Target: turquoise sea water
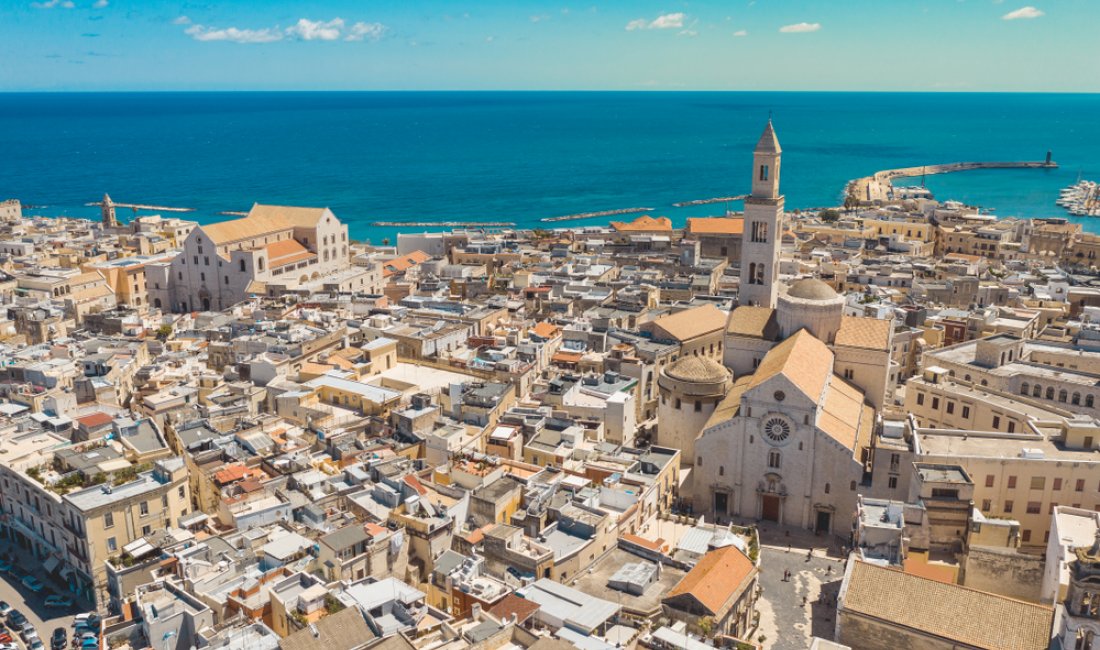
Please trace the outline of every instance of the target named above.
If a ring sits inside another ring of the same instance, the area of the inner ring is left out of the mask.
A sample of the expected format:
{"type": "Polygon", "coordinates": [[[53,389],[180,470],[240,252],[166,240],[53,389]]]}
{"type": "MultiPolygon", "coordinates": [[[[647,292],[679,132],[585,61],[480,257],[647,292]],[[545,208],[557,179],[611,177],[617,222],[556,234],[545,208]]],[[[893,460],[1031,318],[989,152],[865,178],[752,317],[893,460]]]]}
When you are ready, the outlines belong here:
{"type": "MultiPolygon", "coordinates": [[[[1000,216],[1066,216],[1054,203],[1060,189],[1081,177],[1100,181],[1100,95],[1006,94],[627,92],[366,92],[358,93],[160,93],[0,94],[0,198],[14,197],[38,207],[31,214],[97,216],[96,208],[81,207],[108,192],[117,201],[198,208],[190,218],[211,222],[221,210],[246,210],[254,202],[329,206],[350,225],[353,237],[380,242],[395,230],[369,227],[371,220],[504,220],[534,227],[541,217],[646,205],[682,224],[684,217],[721,213],[724,206],[671,207],[673,202],[743,193],[748,189],[752,147],[771,111],[784,152],[782,185],[789,209],[836,204],[847,180],[887,168],[969,160],[1040,160],[1051,150],[1061,169],[968,172],[928,178],[927,183],[940,199],[955,198],[995,209],[1000,216]]],[[[560,227],[607,222],[606,218],[555,224],[560,227]]],[[[1088,230],[1100,231],[1100,219],[1084,219],[1088,230]]]]}

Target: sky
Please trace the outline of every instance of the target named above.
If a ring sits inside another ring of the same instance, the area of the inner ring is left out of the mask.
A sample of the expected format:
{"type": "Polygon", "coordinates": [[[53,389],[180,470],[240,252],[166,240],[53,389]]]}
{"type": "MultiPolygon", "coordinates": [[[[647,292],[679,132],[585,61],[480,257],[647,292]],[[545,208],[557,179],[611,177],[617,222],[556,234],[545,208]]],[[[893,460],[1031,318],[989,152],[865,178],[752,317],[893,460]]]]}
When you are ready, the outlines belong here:
{"type": "Polygon", "coordinates": [[[1100,0],[742,0],[574,2],[525,0],[261,0],[0,0],[0,91],[255,90],[775,90],[1037,92],[1100,92],[1100,0]]]}

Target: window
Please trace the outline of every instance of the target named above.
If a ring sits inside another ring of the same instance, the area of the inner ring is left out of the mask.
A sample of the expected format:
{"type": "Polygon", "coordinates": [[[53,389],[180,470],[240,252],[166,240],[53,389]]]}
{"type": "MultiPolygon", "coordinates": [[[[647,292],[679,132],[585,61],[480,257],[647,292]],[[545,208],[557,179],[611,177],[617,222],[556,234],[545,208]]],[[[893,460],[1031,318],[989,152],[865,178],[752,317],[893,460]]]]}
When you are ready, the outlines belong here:
{"type": "Polygon", "coordinates": [[[1035,490],[1041,490],[1045,488],[1045,477],[1041,476],[1033,476],[1030,481],[1030,489],[1035,490]]]}
{"type": "Polygon", "coordinates": [[[1009,420],[1007,430],[1008,433],[1014,433],[1015,431],[1016,426],[1016,422],[1012,420],[1009,420]]]}
{"type": "Polygon", "coordinates": [[[1007,514],[1012,513],[1013,509],[1014,502],[1011,500],[1006,500],[1004,503],[1004,507],[1003,511],[1007,514]]]}
{"type": "Polygon", "coordinates": [[[853,480],[853,481],[850,482],[850,491],[856,491],[857,487],[857,482],[853,480]]]}
{"type": "Polygon", "coordinates": [[[694,411],[697,412],[701,412],[702,408],[702,402],[699,400],[695,400],[694,405],[694,411]]]}
{"type": "Polygon", "coordinates": [[[890,459],[890,471],[897,471],[900,465],[900,454],[896,453],[892,453],[890,459]]]}
{"type": "Polygon", "coordinates": [[[1077,479],[1075,486],[1075,492],[1082,492],[1084,489],[1085,483],[1084,479],[1077,479]]]}
{"type": "Polygon", "coordinates": [[[265,268],[264,259],[263,257],[259,257],[258,260],[258,269],[263,272],[265,268]]]}
{"type": "Polygon", "coordinates": [[[703,460],[701,456],[697,457],[696,465],[701,468],[703,464],[703,460]]]}
{"type": "Polygon", "coordinates": [[[195,265],[198,265],[198,256],[196,255],[194,256],[193,257],[193,261],[195,265]]]}
{"type": "Polygon", "coordinates": [[[181,485],[178,489],[178,494],[179,498],[183,499],[185,496],[185,487],[181,485]]]}
{"type": "Polygon", "coordinates": [[[1041,514],[1041,503],[1036,501],[1028,501],[1026,509],[1027,514],[1041,514]]]}
{"type": "Polygon", "coordinates": [[[204,256],[204,264],[205,266],[209,266],[209,256],[204,256]]]}
{"type": "Polygon", "coordinates": [[[996,415],[993,416],[992,424],[992,428],[995,429],[999,429],[1000,425],[1000,416],[996,415]]]}
{"type": "Polygon", "coordinates": [[[1046,390],[1046,399],[1049,400],[1053,400],[1054,398],[1054,388],[1049,386],[1046,390]]]}
{"type": "Polygon", "coordinates": [[[932,399],[931,407],[934,411],[935,410],[939,408],[939,398],[934,396],[932,399]]]}
{"type": "Polygon", "coordinates": [[[682,403],[680,398],[676,398],[674,406],[676,409],[680,409],[682,403]]]}
{"type": "Polygon", "coordinates": [[[962,417],[965,418],[969,418],[970,414],[970,407],[965,405],[964,405],[962,409],[962,417]]]}
{"type": "Polygon", "coordinates": [[[1042,389],[1040,385],[1036,384],[1033,389],[1032,392],[1032,396],[1037,398],[1041,397],[1042,391],[1042,389]]]}
{"type": "Polygon", "coordinates": [[[781,459],[780,452],[775,449],[771,449],[768,454],[768,467],[771,468],[776,469],[780,468],[781,464],[781,459]]]}
{"type": "Polygon", "coordinates": [[[1068,390],[1062,389],[1059,393],[1058,397],[1058,401],[1064,403],[1068,400],[1068,390]]]}
{"type": "Polygon", "coordinates": [[[990,488],[994,486],[995,479],[995,475],[986,475],[985,480],[985,487],[990,488]]]}
{"type": "Polygon", "coordinates": [[[1093,408],[1094,406],[1094,396],[1090,394],[1086,396],[1085,401],[1085,406],[1089,408],[1093,408]]]}
{"type": "Polygon", "coordinates": [[[113,514],[114,513],[108,512],[104,514],[104,528],[108,529],[114,527],[113,514]]]}
{"type": "Polygon", "coordinates": [[[139,505],[140,515],[145,516],[149,514],[148,501],[142,501],[139,505]]]}
{"type": "Polygon", "coordinates": [[[769,167],[766,165],[762,165],[760,168],[760,176],[759,180],[763,181],[767,181],[769,177],[769,167]]]}
{"type": "Polygon", "coordinates": [[[830,484],[828,483],[826,483],[824,488],[824,492],[825,494],[829,494],[830,492],[830,484]]]}
{"type": "Polygon", "coordinates": [[[946,405],[946,411],[949,415],[954,413],[955,407],[955,403],[952,401],[948,401],[946,405]]]}
{"type": "Polygon", "coordinates": [[[893,489],[897,487],[898,477],[894,476],[890,476],[888,479],[888,488],[893,489]]]}
{"type": "Polygon", "coordinates": [[[1063,481],[1062,478],[1055,478],[1053,482],[1053,490],[1056,491],[1061,490],[1063,481]]]}
{"type": "Polygon", "coordinates": [[[246,271],[246,263],[245,259],[241,258],[239,262],[239,269],[242,273],[246,271]]]}
{"type": "Polygon", "coordinates": [[[1016,488],[1017,478],[1017,477],[1013,475],[1008,477],[1008,489],[1012,489],[1016,488]]]}
{"type": "Polygon", "coordinates": [[[924,394],[922,393],[918,393],[917,396],[917,405],[923,405],[924,403],[924,394]]]}
{"type": "Polygon", "coordinates": [[[147,536],[151,534],[151,527],[150,525],[146,525],[142,527],[142,534],[143,536],[147,536]]]}
{"type": "Polygon", "coordinates": [[[1022,533],[1021,540],[1026,543],[1030,542],[1031,534],[1031,530],[1023,530],[1022,533]]]}
{"type": "Polygon", "coordinates": [[[991,499],[984,499],[982,502],[982,506],[981,508],[983,512],[987,512],[991,510],[992,504],[991,499]]]}
{"type": "Polygon", "coordinates": [[[111,537],[106,540],[107,550],[112,553],[117,551],[117,543],[115,537],[111,537]]]}
{"type": "Polygon", "coordinates": [[[1027,382],[1023,382],[1020,389],[1020,394],[1026,397],[1029,393],[1029,383],[1027,382]]]}

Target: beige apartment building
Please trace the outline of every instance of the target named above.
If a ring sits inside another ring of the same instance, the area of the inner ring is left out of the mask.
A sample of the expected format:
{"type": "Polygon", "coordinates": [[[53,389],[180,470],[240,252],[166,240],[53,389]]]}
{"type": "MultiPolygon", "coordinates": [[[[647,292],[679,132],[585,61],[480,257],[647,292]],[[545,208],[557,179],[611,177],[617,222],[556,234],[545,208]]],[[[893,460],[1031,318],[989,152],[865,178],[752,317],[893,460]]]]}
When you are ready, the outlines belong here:
{"type": "Polygon", "coordinates": [[[906,463],[916,462],[953,464],[962,467],[974,482],[973,504],[987,517],[1019,520],[1022,546],[1041,547],[1047,543],[1053,509],[1060,505],[1100,510],[1100,420],[1050,408],[1039,402],[991,390],[985,387],[956,383],[941,371],[926,371],[925,376],[909,381],[906,400],[908,452],[892,449],[906,463]]]}
{"type": "Polygon", "coordinates": [[[0,534],[31,553],[41,567],[26,567],[27,571],[53,574],[75,594],[92,602],[97,609],[105,611],[110,600],[106,562],[119,559],[130,544],[154,532],[177,526],[179,518],[191,510],[186,466],[179,457],[159,460],[127,481],[120,472],[106,478],[105,482],[69,492],[40,482],[30,474],[43,477],[52,463],[54,450],[70,447],[69,442],[57,436],[39,432],[10,439],[0,449],[11,453],[0,466],[0,534]]]}

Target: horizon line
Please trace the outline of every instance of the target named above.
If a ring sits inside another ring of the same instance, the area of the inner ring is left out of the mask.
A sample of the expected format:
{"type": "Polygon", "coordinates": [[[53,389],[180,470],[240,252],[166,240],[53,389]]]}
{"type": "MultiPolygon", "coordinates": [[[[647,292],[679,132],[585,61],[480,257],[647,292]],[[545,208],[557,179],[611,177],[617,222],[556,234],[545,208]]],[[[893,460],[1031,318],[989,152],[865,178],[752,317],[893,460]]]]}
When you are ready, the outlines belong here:
{"type": "Polygon", "coordinates": [[[10,90],[0,89],[0,95],[37,94],[127,94],[248,93],[474,93],[590,93],[594,94],[627,93],[639,94],[658,93],[743,93],[747,94],[784,93],[817,94],[914,94],[971,95],[1100,95],[1100,91],[1068,90],[974,90],[942,89],[896,90],[818,89],[793,90],[789,89],[679,89],[657,88],[613,89],[522,89],[478,89],[458,88],[412,89],[237,89],[200,88],[196,89],[38,89],[10,90]]]}

